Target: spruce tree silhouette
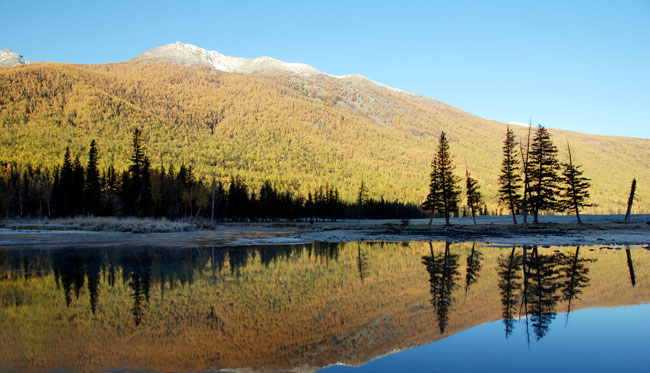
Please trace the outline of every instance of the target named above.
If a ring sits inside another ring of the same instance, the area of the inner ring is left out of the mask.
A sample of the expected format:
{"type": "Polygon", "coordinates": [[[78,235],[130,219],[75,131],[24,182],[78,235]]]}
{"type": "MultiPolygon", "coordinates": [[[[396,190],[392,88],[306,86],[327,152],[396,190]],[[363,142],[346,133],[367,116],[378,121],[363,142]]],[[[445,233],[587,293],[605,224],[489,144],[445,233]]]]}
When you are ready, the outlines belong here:
{"type": "Polygon", "coordinates": [[[483,254],[476,247],[476,243],[472,242],[472,248],[470,254],[467,258],[466,276],[465,291],[466,294],[469,288],[469,287],[477,281],[480,275],[480,271],[482,267],[483,258],[483,254]]]}
{"type": "Polygon", "coordinates": [[[499,188],[498,193],[499,201],[510,209],[513,220],[513,224],[517,225],[516,215],[516,211],[521,201],[521,196],[520,191],[522,180],[519,173],[520,169],[516,147],[516,139],[513,131],[507,126],[506,137],[503,146],[503,158],[501,172],[499,178],[499,188]]]}
{"type": "Polygon", "coordinates": [[[448,321],[448,316],[450,309],[454,302],[453,293],[457,286],[456,282],[459,276],[458,267],[458,255],[450,254],[450,248],[451,242],[446,241],[444,253],[442,257],[435,257],[433,247],[429,242],[430,250],[430,256],[422,256],[422,262],[426,267],[429,274],[430,292],[432,298],[431,302],[434,310],[437,316],[438,328],[441,334],[444,334],[448,321]]]}
{"type": "Polygon", "coordinates": [[[357,242],[358,249],[357,252],[357,267],[359,275],[361,281],[362,283],[366,277],[367,279],[368,273],[367,253],[363,252],[362,252],[360,244],[360,242],[357,242]]]}
{"type": "Polygon", "coordinates": [[[596,259],[592,259],[580,258],[580,248],[578,245],[574,255],[567,255],[561,254],[559,259],[561,264],[563,267],[562,271],[563,281],[560,286],[560,290],[562,295],[562,299],[568,303],[567,307],[566,322],[568,322],[568,318],[571,311],[572,301],[575,299],[579,299],[582,289],[588,286],[590,280],[588,276],[589,272],[588,264],[596,261],[596,259]]]}
{"type": "Polygon", "coordinates": [[[538,224],[538,216],[540,211],[551,210],[556,210],[558,207],[557,195],[558,191],[558,176],[559,164],[557,160],[557,149],[552,142],[549,131],[544,127],[539,125],[536,131],[531,148],[527,171],[530,181],[530,206],[533,214],[534,224],[538,224]]]}
{"type": "Polygon", "coordinates": [[[506,339],[511,335],[514,329],[514,323],[515,307],[517,303],[517,294],[522,288],[520,269],[522,265],[522,256],[516,253],[516,248],[513,247],[509,256],[499,258],[498,263],[499,287],[501,296],[502,312],[502,316],[505,329],[505,335],[506,339]]]}

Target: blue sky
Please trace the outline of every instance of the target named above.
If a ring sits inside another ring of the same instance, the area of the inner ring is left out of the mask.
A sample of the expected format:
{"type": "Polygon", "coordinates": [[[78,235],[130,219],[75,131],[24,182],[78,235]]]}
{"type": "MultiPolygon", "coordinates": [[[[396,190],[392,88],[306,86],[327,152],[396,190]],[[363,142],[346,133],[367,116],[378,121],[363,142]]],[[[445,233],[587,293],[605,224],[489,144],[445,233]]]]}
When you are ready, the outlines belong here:
{"type": "Polygon", "coordinates": [[[171,42],[180,41],[239,57],[271,56],[289,62],[304,62],[333,75],[358,73],[385,84],[428,96],[479,116],[506,122],[534,122],[547,126],[589,133],[650,138],[650,0],[624,1],[366,1],[164,1],[20,1],[0,0],[3,30],[0,34],[0,48],[10,48],[31,60],[82,63],[101,63],[127,60],[148,49],[171,42]]]}

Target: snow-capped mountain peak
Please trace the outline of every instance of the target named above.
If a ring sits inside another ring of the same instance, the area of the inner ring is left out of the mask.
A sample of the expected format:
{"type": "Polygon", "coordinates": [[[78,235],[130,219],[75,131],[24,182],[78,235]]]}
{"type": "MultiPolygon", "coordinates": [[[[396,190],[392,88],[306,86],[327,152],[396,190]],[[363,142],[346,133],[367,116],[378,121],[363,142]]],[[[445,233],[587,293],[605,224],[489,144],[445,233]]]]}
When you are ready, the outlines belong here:
{"type": "Polygon", "coordinates": [[[186,44],[177,42],[152,49],[141,54],[132,60],[137,63],[158,62],[167,62],[185,65],[192,65],[209,66],[221,71],[233,73],[246,74],[260,74],[289,72],[301,75],[309,75],[318,74],[322,73],[312,66],[300,63],[288,63],[266,56],[251,59],[228,56],[215,51],[209,51],[191,44],[186,44]]]}
{"type": "Polygon", "coordinates": [[[9,49],[0,50],[0,67],[9,67],[19,65],[24,65],[30,63],[26,58],[19,54],[14,52],[9,49]]]}
{"type": "Polygon", "coordinates": [[[301,63],[288,63],[271,57],[265,56],[254,58],[243,58],[228,56],[215,51],[209,51],[195,45],[177,42],[152,49],[140,54],[130,61],[133,63],[142,64],[161,62],[194,66],[207,66],[224,72],[248,75],[249,74],[266,74],[291,73],[305,78],[326,77],[337,79],[345,84],[352,85],[360,84],[364,85],[373,84],[391,91],[406,94],[407,92],[373,81],[362,75],[356,74],[337,76],[325,73],[312,66],[301,63]]]}

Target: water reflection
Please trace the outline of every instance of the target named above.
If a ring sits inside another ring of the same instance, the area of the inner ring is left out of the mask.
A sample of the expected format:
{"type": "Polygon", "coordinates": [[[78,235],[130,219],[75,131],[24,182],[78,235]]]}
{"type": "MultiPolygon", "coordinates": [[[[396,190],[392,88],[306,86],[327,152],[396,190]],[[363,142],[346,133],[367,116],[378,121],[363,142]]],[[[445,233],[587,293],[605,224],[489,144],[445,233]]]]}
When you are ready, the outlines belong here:
{"type": "Polygon", "coordinates": [[[342,244],[325,243],[268,247],[209,247],[178,249],[164,249],[147,247],[77,248],[66,250],[7,250],[0,252],[0,314],[0,347],[7,356],[0,359],[0,366],[18,367],[19,362],[29,361],[38,369],[68,368],[81,371],[101,367],[151,368],[160,370],[247,367],[291,369],[303,366],[325,366],[338,360],[357,365],[392,350],[424,344],[489,321],[502,320],[506,340],[519,333],[528,336],[522,345],[546,338],[559,311],[568,315],[575,309],[650,301],[649,252],[627,248],[625,265],[622,251],[591,251],[587,248],[549,248],[530,246],[501,249],[473,243],[432,242],[412,243],[354,243],[342,244]],[[127,339],[135,355],[120,344],[127,339]],[[60,366],[60,361],[71,361],[78,365],[60,366]]]}
{"type": "MultiPolygon", "coordinates": [[[[251,260],[258,258],[265,267],[277,261],[287,261],[305,254],[321,263],[327,263],[337,260],[340,244],[318,243],[313,245],[261,247],[251,249],[235,247],[223,248],[164,249],[148,247],[140,248],[81,248],[57,250],[43,252],[39,250],[25,251],[21,250],[0,253],[1,270],[6,274],[0,280],[11,278],[16,274],[26,280],[37,277],[44,277],[52,273],[57,286],[69,308],[73,299],[79,299],[83,288],[87,288],[89,305],[92,314],[96,314],[102,280],[108,286],[112,288],[116,287],[116,277],[121,276],[122,284],[128,286],[132,306],[130,310],[135,325],[140,325],[143,320],[146,308],[150,301],[150,292],[153,285],[159,289],[161,298],[165,297],[165,290],[173,290],[178,286],[193,285],[196,274],[209,264],[213,285],[227,265],[232,276],[238,277],[251,260]]],[[[359,274],[362,280],[367,276],[367,257],[359,244],[358,259],[359,274]]]]}
{"type": "Polygon", "coordinates": [[[582,294],[582,289],[586,287],[590,280],[588,276],[589,272],[588,264],[596,262],[596,259],[588,259],[580,257],[580,247],[577,246],[574,255],[567,255],[563,253],[559,254],[562,267],[561,273],[563,276],[564,280],[561,286],[562,299],[567,302],[567,309],[566,313],[568,322],[568,317],[571,311],[571,306],[574,299],[579,299],[580,294],[582,294]]]}
{"type": "Polygon", "coordinates": [[[480,250],[476,248],[476,244],[477,243],[473,242],[471,252],[467,258],[465,293],[469,290],[469,288],[472,284],[476,283],[479,277],[482,264],[483,259],[484,261],[483,255],[480,250]]]}
{"type": "Polygon", "coordinates": [[[510,336],[514,329],[516,316],[523,317],[527,336],[530,336],[530,329],[531,325],[536,340],[540,340],[548,333],[551,322],[556,318],[557,305],[560,300],[567,302],[567,321],[573,300],[577,299],[589,282],[589,264],[597,260],[580,258],[580,246],[576,247],[574,254],[559,252],[544,255],[540,254],[537,246],[524,246],[518,254],[516,248],[512,248],[509,255],[501,256],[498,260],[499,287],[501,296],[502,314],[506,339],[510,336]],[[519,309],[517,313],[516,307],[519,302],[519,309]],[[521,302],[516,301],[520,298],[521,302]]]}
{"type": "Polygon", "coordinates": [[[629,250],[629,246],[626,250],[627,261],[630,278],[631,283],[633,287],[636,285],[636,282],[634,270],[634,265],[633,263],[630,248],[629,250]]]}
{"type": "Polygon", "coordinates": [[[517,253],[513,246],[509,256],[503,256],[498,259],[498,264],[499,286],[501,298],[501,303],[503,307],[502,316],[505,329],[505,337],[508,338],[512,333],[514,329],[514,318],[518,301],[518,297],[517,293],[521,290],[522,286],[521,280],[522,278],[520,271],[522,264],[522,255],[517,253]]]}
{"type": "Polygon", "coordinates": [[[434,253],[433,244],[429,241],[430,255],[422,256],[422,262],[426,267],[429,277],[431,299],[431,303],[437,316],[438,327],[441,334],[444,334],[448,321],[448,314],[455,300],[453,293],[457,286],[457,281],[460,277],[458,269],[459,265],[458,260],[460,256],[450,253],[451,242],[446,240],[443,255],[436,257],[434,253]]]}
{"type": "Polygon", "coordinates": [[[359,241],[357,244],[357,267],[359,274],[360,281],[363,282],[366,277],[368,277],[368,257],[366,252],[362,251],[361,244],[359,241]]]}

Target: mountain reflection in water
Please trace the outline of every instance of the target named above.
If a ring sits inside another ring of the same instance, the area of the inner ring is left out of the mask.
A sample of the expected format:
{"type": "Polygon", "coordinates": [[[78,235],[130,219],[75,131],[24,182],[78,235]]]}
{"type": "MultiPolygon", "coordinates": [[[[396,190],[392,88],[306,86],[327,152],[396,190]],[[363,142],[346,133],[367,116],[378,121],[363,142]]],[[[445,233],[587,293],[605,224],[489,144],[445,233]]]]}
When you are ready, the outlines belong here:
{"type": "Polygon", "coordinates": [[[480,244],[443,242],[383,243],[345,243],[316,243],[308,245],[224,248],[212,247],[168,249],[146,247],[80,248],[49,250],[15,249],[0,251],[0,369],[56,369],[95,370],[108,368],[186,370],[247,367],[277,369],[301,368],[311,370],[341,362],[355,366],[394,350],[416,347],[486,322],[502,320],[506,340],[520,327],[526,337],[520,342],[527,346],[548,336],[557,312],[565,313],[564,325],[569,325],[569,315],[574,309],[644,303],[650,301],[650,252],[638,249],[608,250],[595,247],[548,248],[534,246],[495,248],[480,244]]]}

